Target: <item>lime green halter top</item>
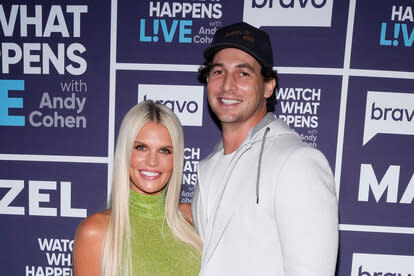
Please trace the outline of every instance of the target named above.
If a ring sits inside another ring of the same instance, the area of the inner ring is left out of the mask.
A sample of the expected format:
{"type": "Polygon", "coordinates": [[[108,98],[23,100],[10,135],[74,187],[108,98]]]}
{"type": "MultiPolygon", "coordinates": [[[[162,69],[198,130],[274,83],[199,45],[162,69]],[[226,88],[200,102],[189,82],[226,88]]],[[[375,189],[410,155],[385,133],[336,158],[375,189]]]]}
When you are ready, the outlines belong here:
{"type": "Polygon", "coordinates": [[[164,218],[165,210],[165,192],[158,195],[147,195],[138,193],[131,190],[129,204],[130,212],[132,257],[133,275],[143,275],[147,276],[162,275],[177,275],[181,276],[190,275],[198,275],[200,268],[200,253],[192,246],[175,238],[164,218]]]}

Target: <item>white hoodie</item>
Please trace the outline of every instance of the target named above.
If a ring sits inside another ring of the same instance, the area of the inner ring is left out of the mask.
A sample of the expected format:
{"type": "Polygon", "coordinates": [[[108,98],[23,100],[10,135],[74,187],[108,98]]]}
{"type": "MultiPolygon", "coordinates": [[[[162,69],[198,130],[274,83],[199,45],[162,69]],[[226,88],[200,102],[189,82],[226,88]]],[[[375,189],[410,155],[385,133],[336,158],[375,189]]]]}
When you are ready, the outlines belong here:
{"type": "Polygon", "coordinates": [[[217,145],[212,153],[200,163],[198,184],[195,189],[192,206],[194,224],[204,243],[200,275],[206,276],[235,275],[318,276],[334,276],[338,246],[338,212],[334,181],[329,164],[321,152],[303,143],[297,134],[283,122],[274,118],[273,113],[268,113],[262,121],[250,131],[247,137],[234,153],[224,156],[222,141],[217,145]],[[222,159],[227,165],[221,165],[222,159]]]}

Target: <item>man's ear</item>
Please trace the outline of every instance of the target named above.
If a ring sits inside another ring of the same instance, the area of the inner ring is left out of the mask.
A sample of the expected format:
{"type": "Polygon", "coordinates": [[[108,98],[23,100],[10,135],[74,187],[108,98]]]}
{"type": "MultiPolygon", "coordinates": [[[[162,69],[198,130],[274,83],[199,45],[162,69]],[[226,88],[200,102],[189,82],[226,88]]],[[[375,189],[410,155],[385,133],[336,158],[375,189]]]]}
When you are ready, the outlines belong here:
{"type": "Polygon", "coordinates": [[[272,78],[274,79],[268,80],[268,81],[264,83],[264,96],[265,98],[269,98],[273,93],[276,86],[276,79],[272,78]]]}

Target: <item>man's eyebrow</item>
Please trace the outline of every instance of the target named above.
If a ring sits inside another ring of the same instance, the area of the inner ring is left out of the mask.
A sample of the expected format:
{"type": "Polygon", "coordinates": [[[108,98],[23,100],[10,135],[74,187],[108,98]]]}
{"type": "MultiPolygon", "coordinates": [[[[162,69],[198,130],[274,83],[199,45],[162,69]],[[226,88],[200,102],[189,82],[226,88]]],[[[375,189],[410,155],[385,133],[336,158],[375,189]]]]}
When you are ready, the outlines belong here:
{"type": "MultiPolygon", "coordinates": [[[[235,66],[238,68],[244,68],[249,70],[253,72],[255,71],[254,67],[247,63],[242,63],[235,66]]],[[[213,63],[212,65],[211,63],[211,68],[219,67],[223,67],[225,66],[221,63],[213,63]]]]}
{"type": "Polygon", "coordinates": [[[211,68],[218,67],[223,67],[223,64],[221,63],[213,63],[212,65],[211,63],[211,68]]]}
{"type": "Polygon", "coordinates": [[[255,71],[254,67],[247,63],[241,63],[243,64],[239,64],[235,67],[240,68],[244,68],[249,70],[250,71],[255,72],[255,71]]]}

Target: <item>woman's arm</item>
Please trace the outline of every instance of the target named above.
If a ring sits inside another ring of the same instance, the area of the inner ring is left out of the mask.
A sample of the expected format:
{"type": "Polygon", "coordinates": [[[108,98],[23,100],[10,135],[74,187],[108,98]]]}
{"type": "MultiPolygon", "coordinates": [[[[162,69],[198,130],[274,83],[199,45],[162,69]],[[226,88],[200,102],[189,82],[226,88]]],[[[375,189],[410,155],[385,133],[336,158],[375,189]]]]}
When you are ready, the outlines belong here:
{"type": "Polygon", "coordinates": [[[78,227],[76,232],[73,253],[73,271],[75,276],[100,276],[101,264],[102,248],[106,229],[108,224],[109,212],[107,212],[97,213],[86,218],[78,227]]]}
{"type": "Polygon", "coordinates": [[[192,225],[193,225],[193,221],[191,213],[191,205],[187,203],[180,203],[179,205],[179,209],[184,218],[185,219],[192,225]]]}

